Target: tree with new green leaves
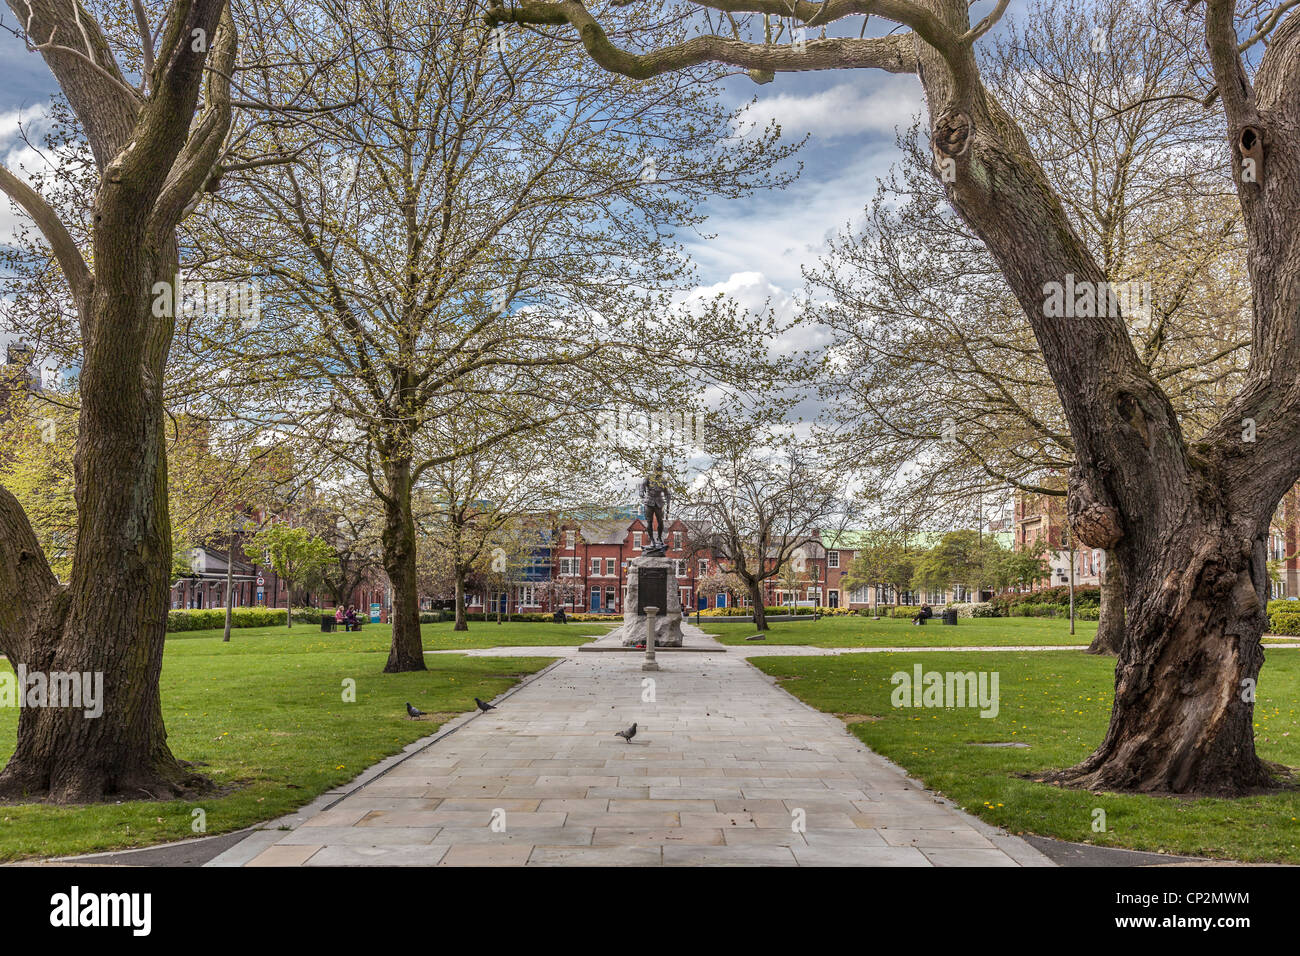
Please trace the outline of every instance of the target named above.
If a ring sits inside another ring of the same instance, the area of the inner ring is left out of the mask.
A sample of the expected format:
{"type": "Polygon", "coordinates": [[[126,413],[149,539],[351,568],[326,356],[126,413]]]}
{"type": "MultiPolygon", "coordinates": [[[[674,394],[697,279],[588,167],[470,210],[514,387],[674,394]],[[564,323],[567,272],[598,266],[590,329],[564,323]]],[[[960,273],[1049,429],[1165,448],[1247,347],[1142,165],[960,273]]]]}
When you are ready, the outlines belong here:
{"type": "Polygon", "coordinates": [[[286,524],[272,524],[256,534],[250,541],[253,551],[264,553],[272,570],[286,583],[288,596],[287,625],[291,628],[294,588],[318,576],[336,560],[336,551],[322,538],[313,536],[306,527],[292,527],[286,524]]]}
{"type": "Polygon", "coordinates": [[[990,580],[1000,588],[1032,586],[1050,574],[1050,564],[1041,554],[1024,549],[1019,550],[1007,549],[997,556],[994,565],[990,569],[990,580]]]}
{"type": "Polygon", "coordinates": [[[897,533],[885,532],[876,532],[865,536],[863,543],[855,549],[855,556],[843,578],[844,586],[850,590],[881,585],[889,586],[893,591],[896,605],[902,593],[910,587],[921,555],[917,550],[909,546],[905,536],[897,533]]]}
{"type": "Polygon", "coordinates": [[[920,554],[915,562],[911,585],[916,589],[946,590],[956,585],[964,585],[977,596],[986,584],[990,554],[999,545],[992,539],[983,537],[974,530],[961,530],[944,534],[938,542],[920,554]]]}

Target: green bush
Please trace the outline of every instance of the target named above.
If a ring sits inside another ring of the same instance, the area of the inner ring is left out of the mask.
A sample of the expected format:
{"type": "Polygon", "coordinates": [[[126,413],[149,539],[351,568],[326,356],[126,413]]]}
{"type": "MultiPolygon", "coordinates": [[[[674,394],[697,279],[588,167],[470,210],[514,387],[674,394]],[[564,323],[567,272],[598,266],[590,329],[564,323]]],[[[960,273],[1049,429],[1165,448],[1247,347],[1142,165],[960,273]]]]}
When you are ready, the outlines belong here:
{"type": "Polygon", "coordinates": [[[1278,611],[1269,613],[1269,633],[1287,636],[1300,636],[1300,612],[1284,613],[1278,611]]]}
{"type": "MultiPolygon", "coordinates": [[[[209,608],[207,609],[176,609],[168,612],[167,631],[184,631],[209,629],[225,627],[225,608],[209,608]]],[[[260,627],[285,624],[285,608],[246,607],[232,608],[232,627],[260,627]]]]}
{"type": "MultiPolygon", "coordinates": [[[[174,632],[223,628],[225,623],[225,608],[206,608],[202,609],[176,609],[168,611],[167,632],[174,632]]],[[[237,607],[232,609],[232,628],[282,626],[286,625],[286,610],[282,608],[250,607],[237,607]]],[[[315,608],[293,608],[293,623],[310,624],[319,624],[323,610],[315,608]]]]}
{"type": "Polygon", "coordinates": [[[979,602],[971,605],[972,609],[972,617],[977,618],[992,618],[1002,616],[999,612],[999,608],[992,602],[979,602]]]}
{"type": "MultiPolygon", "coordinates": [[[[1051,605],[1068,608],[1070,601],[1070,590],[1067,584],[1017,594],[1009,593],[999,595],[992,600],[995,605],[1009,610],[1026,604],[1051,605]]],[[[1075,587],[1075,605],[1076,609],[1082,606],[1100,606],[1100,588],[1095,585],[1081,585],[1075,587]]],[[[1040,615],[1015,615],[1012,611],[1013,616],[1042,616],[1040,615]]]]}

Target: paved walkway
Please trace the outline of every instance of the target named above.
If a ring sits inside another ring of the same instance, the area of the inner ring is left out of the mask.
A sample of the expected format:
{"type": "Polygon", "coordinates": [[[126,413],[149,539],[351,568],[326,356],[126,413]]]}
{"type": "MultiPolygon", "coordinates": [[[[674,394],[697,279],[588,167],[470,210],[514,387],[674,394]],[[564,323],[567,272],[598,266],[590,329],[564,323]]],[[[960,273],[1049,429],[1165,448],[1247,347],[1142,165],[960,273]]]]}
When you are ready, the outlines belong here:
{"type": "MultiPolygon", "coordinates": [[[[288,818],[270,822],[208,865],[1003,865],[1053,865],[1024,841],[992,828],[926,790],[848,733],[840,721],[793,699],[730,647],[725,653],[660,653],[661,672],[643,673],[636,653],[581,653],[566,647],[564,659],[505,695],[494,712],[464,716],[353,782],[288,818]],[[629,744],[613,734],[635,721],[639,732],[629,744]],[[645,678],[653,678],[654,701],[643,700],[645,678]]],[[[687,644],[722,649],[714,640],[688,625],[687,644]]],[[[490,653],[541,655],[542,648],[498,648],[490,653]]]]}

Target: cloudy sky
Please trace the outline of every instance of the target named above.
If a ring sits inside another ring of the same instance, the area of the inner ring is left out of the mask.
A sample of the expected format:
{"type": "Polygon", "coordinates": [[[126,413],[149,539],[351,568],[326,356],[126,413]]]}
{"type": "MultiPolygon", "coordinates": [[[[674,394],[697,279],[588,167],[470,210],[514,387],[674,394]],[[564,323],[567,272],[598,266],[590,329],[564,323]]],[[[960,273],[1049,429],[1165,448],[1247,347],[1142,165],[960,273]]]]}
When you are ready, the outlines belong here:
{"type": "MultiPolygon", "coordinates": [[[[749,119],[761,125],[772,117],[781,124],[784,138],[795,142],[807,134],[811,137],[797,157],[805,169],[800,179],[786,189],[761,192],[745,199],[721,201],[709,207],[708,241],[692,238],[687,247],[699,268],[700,279],[708,291],[728,291],[743,305],[760,308],[766,301],[788,315],[803,284],[801,268],[816,261],[830,236],[860,215],[880,176],[896,158],[895,127],[907,126],[921,104],[918,80],[866,70],[778,75],[775,81],[760,87],[742,76],[727,81],[726,102],[737,107],[757,97],[749,119]]],[[[36,130],[56,85],[44,62],[8,33],[0,31],[0,71],[6,78],[0,93],[0,158],[12,168],[30,160],[16,134],[19,119],[36,130]]],[[[11,234],[15,216],[6,202],[0,212],[0,241],[11,234]]]]}

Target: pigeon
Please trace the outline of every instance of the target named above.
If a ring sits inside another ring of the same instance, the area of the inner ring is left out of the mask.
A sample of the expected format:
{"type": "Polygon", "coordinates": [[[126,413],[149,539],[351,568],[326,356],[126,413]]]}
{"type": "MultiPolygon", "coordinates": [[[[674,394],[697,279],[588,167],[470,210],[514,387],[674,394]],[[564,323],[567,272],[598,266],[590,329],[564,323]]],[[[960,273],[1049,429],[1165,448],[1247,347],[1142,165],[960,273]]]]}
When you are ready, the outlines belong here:
{"type": "Polygon", "coordinates": [[[424,714],[426,713],[414,707],[411,703],[407,702],[405,706],[408,714],[412,718],[418,718],[426,715],[424,714]]]}
{"type": "Polygon", "coordinates": [[[496,708],[494,705],[485,702],[476,697],[474,699],[477,706],[480,711],[485,712],[496,708]]]}
{"type": "Polygon", "coordinates": [[[615,735],[624,738],[626,742],[630,742],[637,732],[637,724],[633,723],[629,728],[623,731],[616,732],[615,735]]]}

